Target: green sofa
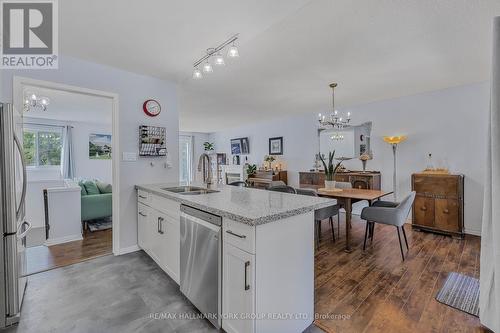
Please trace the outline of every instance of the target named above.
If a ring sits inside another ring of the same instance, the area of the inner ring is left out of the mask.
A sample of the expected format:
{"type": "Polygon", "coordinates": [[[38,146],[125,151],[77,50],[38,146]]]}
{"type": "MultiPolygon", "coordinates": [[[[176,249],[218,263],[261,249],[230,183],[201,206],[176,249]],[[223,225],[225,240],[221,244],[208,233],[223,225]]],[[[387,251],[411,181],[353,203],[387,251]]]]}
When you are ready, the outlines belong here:
{"type": "Polygon", "coordinates": [[[99,182],[100,181],[87,181],[78,183],[81,189],[81,222],[104,218],[112,216],[112,192],[111,185],[99,182]]]}

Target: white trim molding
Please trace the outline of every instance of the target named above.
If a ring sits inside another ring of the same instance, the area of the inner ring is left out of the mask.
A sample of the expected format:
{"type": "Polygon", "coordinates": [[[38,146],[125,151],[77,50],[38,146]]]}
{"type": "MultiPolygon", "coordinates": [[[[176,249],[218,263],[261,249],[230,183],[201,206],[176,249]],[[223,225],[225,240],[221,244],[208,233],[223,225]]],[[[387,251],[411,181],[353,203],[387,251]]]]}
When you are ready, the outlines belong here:
{"type": "Polygon", "coordinates": [[[75,93],[98,97],[108,98],[112,100],[112,147],[114,153],[112,155],[112,168],[113,190],[112,209],[113,213],[112,220],[112,233],[113,255],[121,254],[120,247],[120,182],[120,171],[119,120],[119,95],[114,93],[53,82],[34,79],[18,76],[13,76],[13,103],[14,109],[21,110],[20,114],[22,114],[24,100],[23,97],[23,86],[25,85],[64,91],[66,92],[75,93]]]}
{"type": "Polygon", "coordinates": [[[46,246],[49,246],[66,243],[74,241],[83,240],[83,238],[81,234],[77,234],[75,235],[71,235],[53,239],[49,239],[44,242],[45,247],[46,246]]]}
{"type": "Polygon", "coordinates": [[[141,250],[137,244],[135,245],[120,249],[118,255],[122,255],[130,253],[139,251],[141,250]]]}

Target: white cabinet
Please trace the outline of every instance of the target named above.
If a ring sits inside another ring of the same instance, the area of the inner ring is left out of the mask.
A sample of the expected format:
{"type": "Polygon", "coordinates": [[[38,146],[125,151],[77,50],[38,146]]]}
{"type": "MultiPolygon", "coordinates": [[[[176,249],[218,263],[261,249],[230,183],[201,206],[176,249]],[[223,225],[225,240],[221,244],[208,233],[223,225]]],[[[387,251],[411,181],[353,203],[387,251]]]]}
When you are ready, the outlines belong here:
{"type": "Polygon", "coordinates": [[[149,253],[151,249],[150,250],[152,232],[151,231],[151,221],[149,217],[150,213],[149,211],[149,207],[139,202],[138,205],[138,246],[146,252],[149,253]]]}
{"type": "Polygon", "coordinates": [[[252,318],[244,318],[255,313],[255,255],[250,254],[224,241],[223,248],[223,299],[222,303],[224,316],[222,323],[222,328],[229,333],[250,333],[255,331],[255,320],[252,318]]]}
{"type": "Polygon", "coordinates": [[[143,191],[138,194],[138,244],[175,282],[179,283],[180,261],[180,221],[178,216],[180,215],[180,204],[174,201],[158,197],[143,191]]]}

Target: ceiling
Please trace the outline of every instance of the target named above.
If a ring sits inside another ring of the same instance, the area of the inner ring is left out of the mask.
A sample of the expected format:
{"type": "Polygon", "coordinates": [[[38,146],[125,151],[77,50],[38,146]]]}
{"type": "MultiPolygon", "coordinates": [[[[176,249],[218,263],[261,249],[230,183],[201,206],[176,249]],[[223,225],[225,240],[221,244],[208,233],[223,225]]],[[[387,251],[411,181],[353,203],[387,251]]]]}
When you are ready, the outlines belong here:
{"type": "Polygon", "coordinates": [[[88,95],[45,88],[33,87],[27,85],[23,87],[24,93],[33,93],[39,97],[49,97],[50,103],[46,111],[37,110],[25,113],[26,117],[43,119],[47,119],[59,121],[80,122],[107,124],[112,124],[112,100],[108,98],[88,95]]]}
{"type": "Polygon", "coordinates": [[[66,0],[60,2],[60,48],[62,53],[148,75],[176,81],[179,85],[180,125],[182,130],[208,132],[244,123],[304,113],[316,113],[329,110],[331,101],[329,82],[339,82],[336,92],[336,106],[345,107],[470,83],[488,80],[490,73],[491,18],[500,14],[500,0],[276,0],[237,1],[231,0],[197,1],[192,0],[176,1],[169,0],[129,1],[125,7],[121,0],[66,0]],[[205,49],[216,45],[236,32],[240,33],[240,58],[234,61],[227,60],[227,66],[198,81],[191,80],[192,63],[204,54],[205,49]]]}

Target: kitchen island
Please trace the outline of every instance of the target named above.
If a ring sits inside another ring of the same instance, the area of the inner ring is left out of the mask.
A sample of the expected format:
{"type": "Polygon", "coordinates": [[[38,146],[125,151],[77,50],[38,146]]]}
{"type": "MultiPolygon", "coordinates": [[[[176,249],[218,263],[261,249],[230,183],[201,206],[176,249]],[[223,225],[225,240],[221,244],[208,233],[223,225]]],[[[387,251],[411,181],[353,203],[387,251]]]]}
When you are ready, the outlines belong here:
{"type": "Polygon", "coordinates": [[[202,194],[175,193],[167,189],[179,188],[179,184],[136,185],[138,197],[138,243],[165,271],[176,283],[180,282],[180,236],[181,204],[222,218],[221,235],[221,304],[219,322],[226,332],[302,332],[314,321],[314,210],[336,204],[335,200],[225,185],[211,188],[214,192],[202,194]]]}

